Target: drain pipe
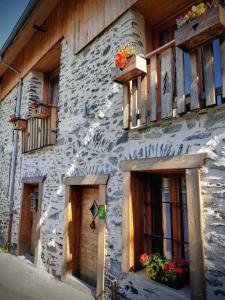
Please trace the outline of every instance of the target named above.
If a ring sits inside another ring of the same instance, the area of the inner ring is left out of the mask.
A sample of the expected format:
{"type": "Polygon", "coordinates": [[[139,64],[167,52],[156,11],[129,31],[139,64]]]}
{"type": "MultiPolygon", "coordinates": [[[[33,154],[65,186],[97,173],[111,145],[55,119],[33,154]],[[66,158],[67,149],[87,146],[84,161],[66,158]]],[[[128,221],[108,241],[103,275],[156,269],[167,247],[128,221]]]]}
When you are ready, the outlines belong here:
{"type": "MultiPolygon", "coordinates": [[[[9,197],[9,212],[8,233],[8,240],[7,245],[9,250],[10,250],[11,244],[11,236],[12,230],[13,216],[14,196],[15,180],[16,166],[17,158],[18,144],[18,140],[19,136],[18,131],[14,130],[13,133],[13,147],[10,165],[9,182],[9,189],[8,193],[9,197]]],[[[1,57],[0,62],[1,63],[18,75],[20,79],[17,88],[16,104],[15,111],[15,115],[20,118],[21,105],[22,93],[23,81],[21,77],[21,73],[10,65],[4,61],[3,61],[1,57]]]]}

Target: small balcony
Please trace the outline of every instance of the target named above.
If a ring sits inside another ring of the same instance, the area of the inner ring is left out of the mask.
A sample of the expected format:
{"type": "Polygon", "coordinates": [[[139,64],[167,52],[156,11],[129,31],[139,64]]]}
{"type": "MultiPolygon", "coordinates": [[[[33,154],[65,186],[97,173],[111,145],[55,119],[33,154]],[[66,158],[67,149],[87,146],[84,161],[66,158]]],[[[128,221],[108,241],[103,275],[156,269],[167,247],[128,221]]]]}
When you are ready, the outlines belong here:
{"type": "MultiPolygon", "coordinates": [[[[134,129],[158,125],[169,120],[169,121],[199,113],[207,112],[209,108],[216,107],[220,108],[224,107],[225,99],[225,38],[224,40],[225,29],[221,28],[220,35],[214,35],[192,49],[184,50],[180,47],[176,47],[175,33],[175,19],[177,15],[175,10],[173,18],[168,20],[165,24],[159,26],[152,24],[153,37],[151,40],[153,50],[148,53],[145,57],[147,65],[147,74],[143,73],[136,77],[124,83],[123,129],[134,129]]],[[[208,15],[201,16],[203,21],[208,15]]]]}

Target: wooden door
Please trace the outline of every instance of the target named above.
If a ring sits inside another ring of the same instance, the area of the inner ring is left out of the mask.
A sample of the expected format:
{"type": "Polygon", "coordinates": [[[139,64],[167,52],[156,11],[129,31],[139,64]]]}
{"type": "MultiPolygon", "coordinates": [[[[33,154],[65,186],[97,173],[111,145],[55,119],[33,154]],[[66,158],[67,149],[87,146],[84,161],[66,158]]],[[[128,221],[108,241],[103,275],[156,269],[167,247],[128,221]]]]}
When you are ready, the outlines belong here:
{"type": "Polygon", "coordinates": [[[94,201],[94,199],[98,205],[99,199],[99,189],[95,187],[82,187],[81,212],[81,224],[80,247],[79,272],[80,278],[91,285],[96,286],[97,281],[98,245],[98,217],[95,218],[94,225],[95,229],[91,225],[94,216],[97,212],[97,208],[94,201]]]}
{"type": "Polygon", "coordinates": [[[32,186],[30,185],[25,184],[24,186],[22,202],[21,213],[20,230],[19,249],[18,254],[20,255],[24,253],[30,252],[31,235],[32,219],[32,214],[30,210],[30,195],[32,191],[32,186]]]}
{"type": "Polygon", "coordinates": [[[28,253],[34,256],[35,254],[35,250],[39,236],[39,231],[38,226],[39,218],[38,211],[31,211],[31,197],[33,192],[38,192],[38,186],[34,185],[26,184],[24,184],[24,189],[22,202],[22,206],[20,226],[20,234],[19,249],[18,253],[21,254],[28,253]]]}
{"type": "MultiPolygon", "coordinates": [[[[30,252],[34,257],[35,253],[35,249],[37,245],[38,237],[38,229],[39,215],[37,210],[32,212],[32,222],[31,235],[31,239],[30,252]]],[[[38,186],[36,186],[35,188],[34,186],[33,192],[38,192],[38,186]]],[[[38,205],[37,206],[38,208],[38,205]]]]}

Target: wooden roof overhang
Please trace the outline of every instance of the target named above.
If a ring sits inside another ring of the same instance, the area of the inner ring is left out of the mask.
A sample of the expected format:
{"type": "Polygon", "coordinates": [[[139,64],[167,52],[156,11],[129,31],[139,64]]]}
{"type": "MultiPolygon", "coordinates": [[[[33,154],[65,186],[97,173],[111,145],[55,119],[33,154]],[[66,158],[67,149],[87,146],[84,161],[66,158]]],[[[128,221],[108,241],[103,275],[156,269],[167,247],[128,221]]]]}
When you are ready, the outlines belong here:
{"type": "Polygon", "coordinates": [[[139,0],[134,4],[134,8],[136,8],[148,21],[150,25],[156,26],[163,22],[164,22],[169,19],[176,16],[184,11],[192,5],[201,1],[197,0],[193,1],[194,0],[170,0],[172,1],[164,0],[139,0]]]}
{"type": "MultiPolygon", "coordinates": [[[[23,48],[27,43],[36,31],[33,27],[33,25],[41,26],[51,12],[55,7],[60,0],[50,0],[46,1],[40,0],[35,2],[36,4],[31,13],[24,21],[20,26],[13,39],[8,45],[5,44],[1,50],[0,53],[1,58],[9,64],[12,64],[14,60],[17,55],[23,48]]],[[[0,76],[6,71],[7,67],[0,63],[0,76]]],[[[18,23],[21,21],[19,19],[18,23]]],[[[8,39],[6,42],[7,43],[8,39]]]]}

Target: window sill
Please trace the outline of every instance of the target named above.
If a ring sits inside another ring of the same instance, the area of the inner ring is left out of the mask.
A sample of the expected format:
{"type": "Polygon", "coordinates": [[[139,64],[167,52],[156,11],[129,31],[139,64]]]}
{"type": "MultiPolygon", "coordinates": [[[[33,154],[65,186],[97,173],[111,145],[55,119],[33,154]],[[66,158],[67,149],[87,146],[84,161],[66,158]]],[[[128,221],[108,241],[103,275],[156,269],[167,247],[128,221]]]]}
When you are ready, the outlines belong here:
{"type": "Polygon", "coordinates": [[[169,287],[165,285],[150,279],[147,275],[144,268],[142,270],[134,272],[130,272],[129,275],[132,277],[136,277],[136,279],[141,278],[142,283],[144,280],[144,285],[149,287],[148,288],[152,291],[154,291],[162,297],[162,299],[166,299],[181,300],[181,299],[185,300],[190,299],[190,288],[188,285],[183,288],[179,290],[174,289],[169,287]]]}

